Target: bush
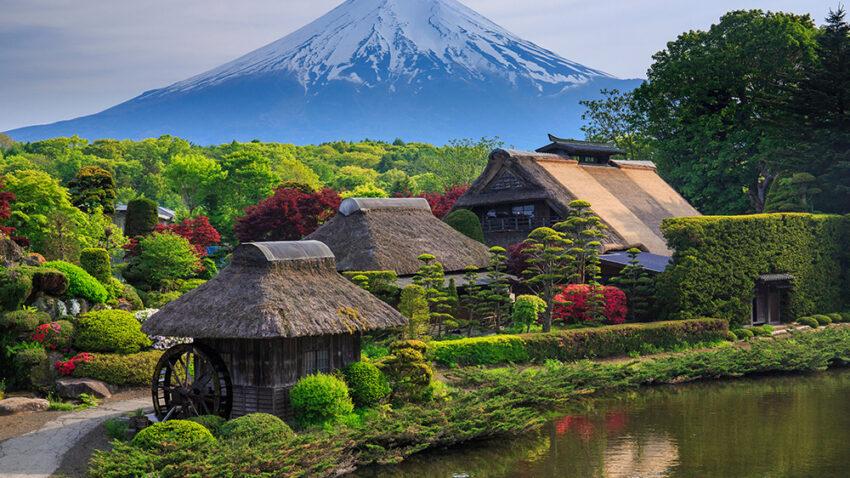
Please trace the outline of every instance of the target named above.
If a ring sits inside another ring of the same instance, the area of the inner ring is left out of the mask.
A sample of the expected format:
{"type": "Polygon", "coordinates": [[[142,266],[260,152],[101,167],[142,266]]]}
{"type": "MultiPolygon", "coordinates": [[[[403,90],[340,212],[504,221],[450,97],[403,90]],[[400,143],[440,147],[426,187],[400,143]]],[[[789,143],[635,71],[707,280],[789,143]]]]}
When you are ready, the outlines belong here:
{"type": "MultiPolygon", "coordinates": [[[[592,294],[599,293],[586,284],[570,284],[565,287],[560,294],[556,295],[552,315],[553,320],[562,320],[566,322],[579,323],[593,322],[595,318],[591,316],[590,305],[592,294]],[[569,303],[564,305],[558,303],[569,303]]],[[[627,311],[627,300],[625,294],[618,288],[611,286],[602,286],[601,292],[604,305],[601,311],[607,324],[614,325],[625,322],[627,311]]]]}
{"type": "Polygon", "coordinates": [[[32,282],[34,292],[42,292],[47,295],[58,297],[64,295],[68,291],[69,281],[67,277],[63,272],[53,269],[38,268],[33,271],[32,282]]]}
{"type": "Polygon", "coordinates": [[[90,354],[90,359],[83,363],[77,363],[73,373],[73,377],[84,378],[93,378],[114,385],[149,386],[157,363],[162,354],[161,350],[153,350],[132,354],[114,354],[98,353],[90,354]]]}
{"type": "Polygon", "coordinates": [[[37,326],[32,334],[32,340],[41,344],[47,349],[53,351],[66,349],[70,347],[72,338],[74,331],[74,327],[72,323],[64,320],[47,323],[37,326]]]}
{"type": "Polygon", "coordinates": [[[192,277],[199,267],[200,262],[194,248],[188,240],[174,233],[165,232],[163,233],[154,233],[139,240],[137,249],[138,254],[130,259],[122,273],[129,282],[142,285],[150,289],[161,289],[167,287],[177,280],[192,277]]]}
{"type": "Polygon", "coordinates": [[[798,317],[813,314],[820,310],[834,310],[848,304],[850,296],[846,291],[846,282],[835,278],[844,277],[846,266],[843,258],[850,247],[850,217],[790,213],[737,216],[707,216],[665,219],[662,225],[662,230],[674,255],[670,266],[657,277],[657,297],[666,318],[687,319],[708,316],[726,319],[733,325],[742,325],[750,321],[752,300],[758,276],[776,271],[793,275],[793,289],[788,293],[787,317],[798,317]]]}
{"type": "Polygon", "coordinates": [[[31,343],[17,347],[13,354],[12,358],[14,374],[13,381],[17,388],[26,389],[33,389],[46,388],[49,384],[51,377],[51,370],[47,354],[43,347],[36,344],[31,343]]]}
{"type": "Polygon", "coordinates": [[[159,222],[158,215],[158,206],[153,200],[145,198],[138,198],[128,202],[124,227],[124,235],[128,237],[132,237],[149,234],[153,231],[159,222]]]}
{"type": "Polygon", "coordinates": [[[843,312],[840,314],[842,318],[842,322],[850,322],[850,312],[843,312]]]}
{"type": "Polygon", "coordinates": [[[390,347],[390,354],[376,363],[385,374],[391,385],[393,400],[398,401],[423,401],[429,399],[431,390],[430,386],[433,372],[430,366],[425,360],[424,354],[428,346],[423,342],[416,340],[404,340],[393,342],[390,347]]]}
{"type": "Polygon", "coordinates": [[[33,290],[33,274],[34,268],[25,266],[4,268],[0,272],[0,306],[5,310],[12,311],[21,308],[33,290]]]}
{"type": "Polygon", "coordinates": [[[179,283],[178,291],[180,294],[184,294],[194,289],[207,282],[207,280],[203,279],[188,279],[180,282],[179,283]]]}
{"type": "Polygon", "coordinates": [[[821,314],[818,314],[813,316],[818,323],[820,325],[824,326],[832,324],[832,320],[829,316],[821,314]]]}
{"type": "Polygon", "coordinates": [[[358,407],[369,407],[377,404],[389,396],[392,390],[387,379],[381,371],[374,365],[370,363],[359,361],[351,364],[343,370],[344,377],[349,389],[350,394],[354,404],[358,407]]]}
{"type": "Polygon", "coordinates": [[[86,313],[77,318],[77,331],[74,343],[76,348],[87,351],[114,352],[128,354],[137,352],[144,348],[152,345],[147,336],[141,331],[141,326],[132,313],[121,310],[100,310],[86,313]]]}
{"type": "Polygon", "coordinates": [[[214,278],[218,273],[218,267],[213,259],[208,257],[204,257],[201,261],[201,269],[198,273],[198,277],[201,279],[208,280],[214,278]]]}
{"type": "Polygon", "coordinates": [[[805,316],[807,317],[801,317],[797,319],[797,323],[808,326],[812,328],[816,329],[820,326],[818,322],[815,318],[810,316],[805,316]]]}
{"type": "Polygon", "coordinates": [[[513,335],[499,335],[434,342],[430,343],[428,356],[433,360],[444,365],[483,365],[507,363],[540,362],[550,359],[565,361],[616,356],[625,356],[652,347],[659,350],[671,350],[684,346],[725,340],[728,327],[726,321],[715,319],[695,319],[695,320],[616,325],[594,328],[567,330],[554,332],[513,335]]]}
{"type": "Polygon", "coordinates": [[[735,332],[730,330],[730,331],[727,332],[727,336],[726,339],[731,342],[736,342],[738,339],[738,337],[735,332]]]}
{"type": "Polygon", "coordinates": [[[514,302],[512,312],[512,324],[521,331],[524,329],[527,333],[530,330],[531,326],[537,323],[539,314],[545,311],[547,307],[546,301],[535,295],[519,295],[514,302]]]}
{"type": "Polygon", "coordinates": [[[473,212],[466,209],[458,209],[451,212],[443,219],[445,223],[464,235],[479,242],[484,243],[484,236],[482,227],[479,217],[473,212]]]}
{"type": "Polygon", "coordinates": [[[771,336],[774,329],[772,325],[763,325],[751,327],[749,329],[753,334],[754,336],[758,337],[762,337],[771,336]]]}
{"type": "Polygon", "coordinates": [[[57,270],[65,274],[68,279],[69,283],[67,294],[72,297],[79,297],[95,303],[104,303],[109,299],[109,295],[105,287],[95,278],[79,266],[63,261],[53,261],[45,263],[42,267],[57,270]]]}
{"type": "Polygon", "coordinates": [[[826,314],[829,316],[833,323],[839,323],[844,322],[844,318],[841,313],[832,313],[830,314],[826,314]]]}
{"type": "Polygon", "coordinates": [[[164,292],[151,291],[146,294],[145,307],[157,309],[174,300],[180,297],[182,293],[178,291],[164,292]]]}
{"type": "Polygon", "coordinates": [[[204,415],[188,418],[188,420],[202,425],[210,431],[214,436],[218,436],[220,432],[222,425],[224,425],[226,420],[220,416],[216,415],[204,415]]]}
{"type": "Polygon", "coordinates": [[[290,400],[296,416],[304,425],[313,425],[336,421],[350,414],[353,410],[353,404],[349,395],[349,391],[345,382],[334,376],[320,373],[301,378],[290,391],[290,400]]]}
{"type": "Polygon", "coordinates": [[[111,259],[106,249],[100,248],[86,248],[81,251],[80,258],[80,266],[103,284],[107,284],[112,277],[111,259]]]}
{"type": "Polygon", "coordinates": [[[0,315],[0,330],[17,338],[28,338],[31,333],[40,325],[50,322],[50,317],[47,313],[30,308],[10,312],[0,315]]]}
{"type": "Polygon", "coordinates": [[[168,420],[170,421],[156,423],[138,432],[131,442],[133,446],[148,450],[161,450],[170,446],[176,446],[192,448],[201,445],[214,444],[216,440],[209,430],[201,424],[186,420],[168,420]]]}
{"type": "Polygon", "coordinates": [[[145,308],[144,304],[137,291],[134,287],[128,284],[123,284],[123,288],[122,293],[120,297],[128,302],[131,306],[133,310],[137,310],[145,308]]]}
{"type": "Polygon", "coordinates": [[[267,443],[276,440],[283,439],[287,440],[296,436],[289,426],[281,419],[273,415],[265,413],[252,413],[226,422],[221,426],[219,435],[222,439],[246,441],[249,444],[254,444],[267,443]]]}

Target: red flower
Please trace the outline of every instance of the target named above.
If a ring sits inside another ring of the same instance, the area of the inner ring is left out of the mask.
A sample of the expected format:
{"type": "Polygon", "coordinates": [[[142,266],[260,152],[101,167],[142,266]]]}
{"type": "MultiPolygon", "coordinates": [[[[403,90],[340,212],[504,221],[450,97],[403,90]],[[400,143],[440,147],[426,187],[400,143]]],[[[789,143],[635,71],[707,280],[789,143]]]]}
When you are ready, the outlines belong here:
{"type": "MultiPolygon", "coordinates": [[[[592,320],[588,310],[588,302],[592,291],[590,286],[586,284],[572,284],[567,286],[554,298],[557,305],[553,308],[553,319],[576,323],[586,322],[592,320]]],[[[604,305],[603,314],[608,324],[620,324],[626,321],[627,303],[625,293],[616,287],[610,286],[602,286],[602,292],[604,305]]]]}
{"type": "Polygon", "coordinates": [[[75,356],[65,361],[57,361],[54,365],[60,374],[67,376],[72,375],[78,363],[83,363],[87,362],[91,360],[92,355],[86,352],[81,352],[75,356]]]}

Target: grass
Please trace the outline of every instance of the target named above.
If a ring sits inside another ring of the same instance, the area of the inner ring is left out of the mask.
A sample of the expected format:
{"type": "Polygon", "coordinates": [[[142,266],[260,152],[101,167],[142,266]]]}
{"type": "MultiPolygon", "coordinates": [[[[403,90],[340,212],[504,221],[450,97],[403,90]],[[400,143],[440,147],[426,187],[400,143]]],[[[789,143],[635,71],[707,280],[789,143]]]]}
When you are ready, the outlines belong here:
{"type": "Polygon", "coordinates": [[[129,428],[129,424],[126,419],[118,418],[109,418],[104,423],[104,427],[109,438],[114,440],[127,441],[127,432],[129,428]]]}
{"type": "Polygon", "coordinates": [[[95,396],[84,393],[80,394],[79,403],[65,402],[59,397],[51,393],[47,397],[49,404],[49,410],[56,411],[78,411],[90,408],[96,407],[99,405],[99,401],[95,396]]]}

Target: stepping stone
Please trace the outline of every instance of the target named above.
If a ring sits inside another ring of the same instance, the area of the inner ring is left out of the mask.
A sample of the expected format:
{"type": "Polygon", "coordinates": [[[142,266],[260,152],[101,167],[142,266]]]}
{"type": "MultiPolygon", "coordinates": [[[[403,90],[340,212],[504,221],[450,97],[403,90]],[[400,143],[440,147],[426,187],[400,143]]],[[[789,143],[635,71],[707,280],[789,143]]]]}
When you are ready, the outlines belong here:
{"type": "Polygon", "coordinates": [[[11,397],[0,401],[0,415],[10,415],[19,413],[41,411],[49,409],[49,403],[46,399],[23,397],[11,397]]]}
{"type": "Polygon", "coordinates": [[[72,399],[78,399],[81,394],[85,393],[100,398],[111,398],[111,393],[106,383],[98,380],[87,378],[64,378],[56,381],[56,391],[60,397],[72,399]]]}

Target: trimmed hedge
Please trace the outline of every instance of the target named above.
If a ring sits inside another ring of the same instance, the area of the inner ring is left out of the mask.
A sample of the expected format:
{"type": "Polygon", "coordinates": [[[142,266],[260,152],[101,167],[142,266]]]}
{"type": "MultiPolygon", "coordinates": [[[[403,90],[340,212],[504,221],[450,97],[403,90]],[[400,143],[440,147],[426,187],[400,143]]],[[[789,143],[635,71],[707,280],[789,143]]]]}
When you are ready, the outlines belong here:
{"type": "Polygon", "coordinates": [[[290,400],[296,416],[303,425],[317,425],[330,422],[334,422],[347,415],[353,411],[353,405],[347,385],[343,380],[331,375],[319,373],[301,378],[290,391],[290,400]]]}
{"type": "Polygon", "coordinates": [[[347,383],[352,400],[357,407],[368,407],[376,405],[389,396],[392,390],[387,379],[381,371],[372,363],[359,361],[352,363],[342,371],[347,383]]]}
{"type": "Polygon", "coordinates": [[[73,377],[97,379],[113,385],[126,385],[149,386],[156,365],[163,352],[159,350],[153,350],[132,354],[122,354],[92,353],[89,362],[79,362],[73,372],[73,377]]]}
{"type": "Polygon", "coordinates": [[[219,429],[219,434],[222,439],[231,440],[242,440],[252,444],[258,444],[280,439],[289,439],[295,436],[291,428],[282,420],[278,417],[267,413],[252,413],[223,423],[219,429]]]}
{"type": "Polygon", "coordinates": [[[157,203],[150,199],[146,198],[137,198],[128,202],[126,212],[126,217],[124,227],[124,236],[131,237],[148,234],[154,231],[158,223],[158,208],[157,203]]]}
{"type": "Polygon", "coordinates": [[[850,247],[850,216],[839,216],[787,213],[740,216],[711,216],[666,219],[662,224],[662,230],[671,249],[675,250],[672,263],[657,279],[657,297],[662,307],[662,316],[671,319],[685,319],[707,316],[727,319],[733,325],[744,325],[749,321],[756,280],[763,273],[788,273],[794,277],[792,290],[788,299],[784,320],[810,315],[819,311],[841,309],[850,299],[846,291],[848,284],[848,251],[850,247]]]}
{"type": "Polygon", "coordinates": [[[813,317],[809,316],[805,317],[802,317],[797,319],[797,323],[808,326],[814,329],[818,329],[819,325],[818,321],[813,317]]]}
{"type": "Polygon", "coordinates": [[[487,365],[508,363],[541,362],[550,359],[565,361],[626,355],[650,348],[668,350],[687,345],[725,340],[728,332],[728,323],[718,319],[696,319],[692,320],[619,325],[582,329],[567,330],[555,332],[512,335],[499,335],[434,342],[429,344],[428,358],[444,365],[487,365]]]}
{"type": "Polygon", "coordinates": [[[81,251],[80,258],[80,266],[103,284],[107,284],[112,277],[111,259],[107,250],[103,248],[86,248],[81,251]]]}
{"type": "Polygon", "coordinates": [[[177,446],[191,448],[196,446],[215,443],[216,439],[208,429],[199,423],[187,420],[168,420],[170,421],[156,423],[142,430],[136,434],[131,443],[137,447],[148,450],[160,450],[170,446],[177,446]]]}
{"type": "Polygon", "coordinates": [[[479,217],[473,212],[466,209],[456,209],[448,214],[443,220],[448,225],[462,234],[481,243],[485,243],[482,226],[479,217]]]}
{"type": "Polygon", "coordinates": [[[65,274],[68,279],[69,283],[67,291],[67,296],[83,298],[94,303],[104,303],[109,299],[109,295],[104,285],[82,268],[76,265],[62,261],[52,261],[44,264],[42,267],[57,270],[65,274]]]}
{"type": "Polygon", "coordinates": [[[203,415],[188,418],[187,420],[203,425],[206,428],[215,436],[218,436],[221,428],[224,424],[226,420],[222,417],[217,415],[203,415]]]}
{"type": "Polygon", "coordinates": [[[116,352],[126,354],[135,353],[151,345],[151,341],[141,330],[141,325],[132,313],[121,310],[100,310],[86,313],[77,318],[77,331],[74,340],[75,347],[83,351],[104,352],[116,352]]]}

